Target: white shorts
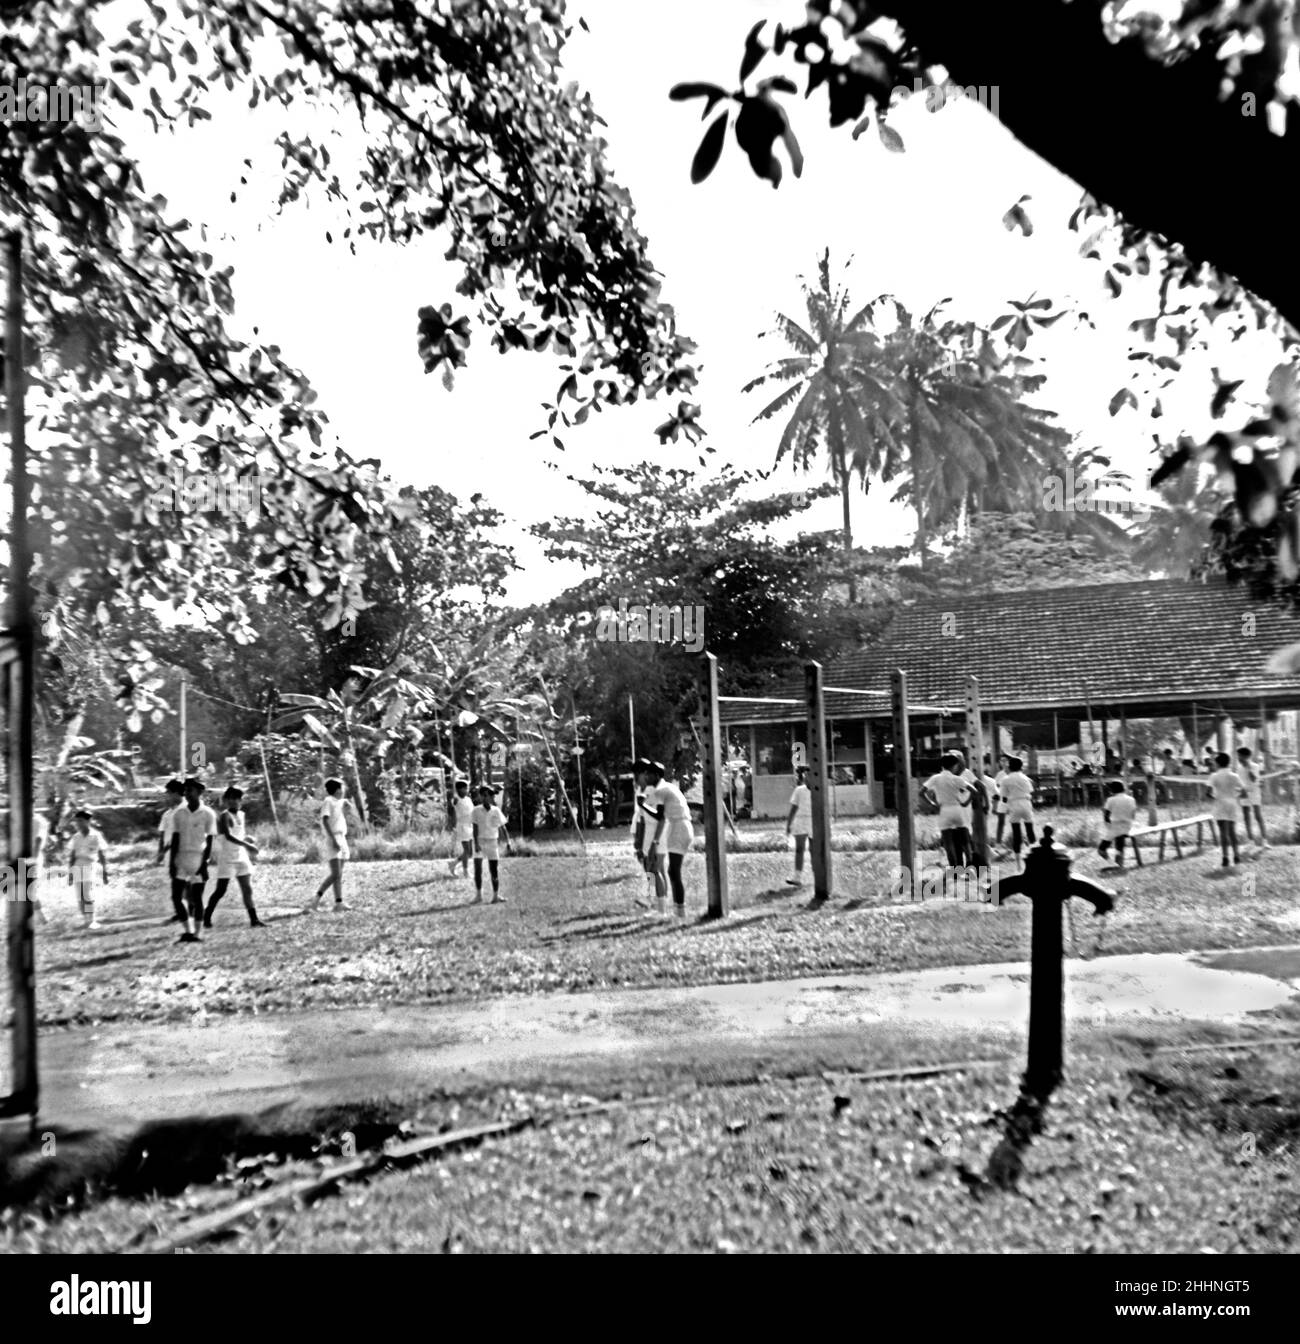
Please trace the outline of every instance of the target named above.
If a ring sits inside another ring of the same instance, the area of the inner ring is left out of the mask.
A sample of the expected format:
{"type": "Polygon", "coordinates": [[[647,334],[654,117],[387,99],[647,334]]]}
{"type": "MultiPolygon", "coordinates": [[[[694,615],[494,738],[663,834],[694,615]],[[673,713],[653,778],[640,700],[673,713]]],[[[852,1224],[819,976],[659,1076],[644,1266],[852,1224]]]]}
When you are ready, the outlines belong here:
{"type": "Polygon", "coordinates": [[[480,843],[480,852],[474,857],[489,860],[499,860],[500,856],[500,851],[499,841],[480,843]]]}
{"type": "Polygon", "coordinates": [[[1262,807],[1262,792],[1258,790],[1249,792],[1243,801],[1245,806],[1250,807],[1262,807]]]}
{"type": "Polygon", "coordinates": [[[1127,837],[1131,834],[1131,823],[1106,823],[1106,839],[1111,840],[1127,837]]]}
{"type": "Polygon", "coordinates": [[[175,872],[177,879],[190,883],[197,883],[201,880],[199,874],[199,868],[202,862],[202,853],[189,854],[182,852],[177,855],[175,872]]]}
{"type": "Polygon", "coordinates": [[[811,829],[794,829],[791,833],[795,839],[811,839],[811,829]]]}
{"type": "Polygon", "coordinates": [[[663,850],[669,854],[686,854],[693,848],[694,834],[692,825],[689,821],[677,820],[667,822],[662,842],[663,850]]]}
{"type": "Polygon", "coordinates": [[[253,868],[251,861],[245,857],[240,859],[221,860],[217,863],[215,876],[219,880],[227,880],[242,876],[251,876],[253,868]]]}
{"type": "Polygon", "coordinates": [[[1240,808],[1235,800],[1215,800],[1212,805],[1211,814],[1215,821],[1230,821],[1237,822],[1241,820],[1241,812],[1240,808]]]}
{"type": "Polygon", "coordinates": [[[946,830],[969,826],[966,810],[959,804],[947,804],[940,807],[938,814],[938,825],[940,830],[946,830]]]}
{"type": "Polygon", "coordinates": [[[323,856],[326,861],[340,860],[345,861],[350,858],[350,850],[345,838],[337,848],[332,850],[327,840],[323,849],[323,856]]]}
{"type": "Polygon", "coordinates": [[[472,843],[474,838],[473,826],[457,826],[455,838],[458,843],[472,843]]]}
{"type": "Polygon", "coordinates": [[[1025,824],[1034,822],[1034,817],[1032,803],[1025,801],[1016,801],[1008,804],[1006,814],[1008,821],[1012,823],[1025,824]]]}

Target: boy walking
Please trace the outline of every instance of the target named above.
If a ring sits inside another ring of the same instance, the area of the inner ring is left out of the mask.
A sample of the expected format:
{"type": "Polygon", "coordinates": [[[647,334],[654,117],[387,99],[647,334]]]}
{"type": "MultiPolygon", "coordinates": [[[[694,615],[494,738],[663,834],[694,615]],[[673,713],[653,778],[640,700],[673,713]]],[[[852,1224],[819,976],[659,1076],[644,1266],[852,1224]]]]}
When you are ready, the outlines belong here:
{"type": "Polygon", "coordinates": [[[960,869],[968,866],[970,859],[970,833],[967,823],[966,807],[970,799],[972,786],[962,778],[963,763],[956,755],[947,754],[941,759],[941,770],[925,781],[923,791],[932,803],[938,807],[938,823],[941,842],[951,868],[960,869]]]}
{"type": "Polygon", "coordinates": [[[178,883],[182,891],[182,906],[184,930],[178,941],[189,943],[201,941],[198,930],[203,918],[203,897],[216,829],[216,814],[201,802],[205,789],[199,780],[191,778],[184,782],[184,805],[173,813],[171,821],[171,874],[175,890],[178,883]]]}
{"type": "Polygon", "coordinates": [[[1103,859],[1108,859],[1112,842],[1115,847],[1117,868],[1123,869],[1125,840],[1129,838],[1137,810],[1137,800],[1128,793],[1122,780],[1114,780],[1107,785],[1108,797],[1103,810],[1103,820],[1105,827],[1105,838],[1099,843],[1098,851],[1103,859]]]}
{"type": "Polygon", "coordinates": [[[1258,765],[1254,763],[1251,748],[1242,747],[1237,750],[1238,765],[1236,772],[1241,779],[1244,792],[1242,803],[1243,817],[1247,841],[1252,840],[1252,813],[1258,826],[1260,849],[1270,848],[1267,840],[1262,809],[1262,793],[1261,772],[1258,765]]]}
{"type": "Polygon", "coordinates": [[[457,864],[461,865],[463,877],[469,878],[469,865],[473,852],[473,820],[474,802],[470,799],[468,780],[458,780],[455,785],[455,797],[453,802],[454,840],[460,847],[460,853],[452,857],[449,867],[449,874],[455,875],[457,864]]]}
{"type": "Polygon", "coordinates": [[[805,851],[810,844],[812,829],[811,793],[806,783],[807,767],[797,767],[796,784],[791,796],[787,824],[787,836],[793,836],[795,843],[794,865],[796,874],[787,880],[787,885],[801,888],[805,851]]]}
{"type": "Polygon", "coordinates": [[[212,917],[232,878],[238,882],[245,909],[249,917],[251,927],[265,927],[258,917],[253,901],[251,877],[253,856],[259,851],[257,845],[245,836],[245,815],[242,810],[243,791],[232,785],[222,794],[223,809],[217,820],[217,882],[204,914],[203,925],[205,929],[212,929],[212,917]]]}
{"type": "Polygon", "coordinates": [[[108,882],[106,842],[101,832],[92,826],[92,814],[84,808],[75,812],[74,819],[76,828],[71,840],[69,854],[69,879],[78,903],[85,929],[97,930],[101,927],[95,918],[94,900],[95,878],[95,865],[99,864],[104,884],[108,882]]]}
{"type": "MultiPolygon", "coordinates": [[[[171,779],[165,786],[165,806],[158,827],[158,849],[156,865],[160,867],[168,857],[171,847],[172,823],[176,814],[184,805],[184,785],[180,779],[171,779]]],[[[174,912],[168,923],[184,923],[186,918],[185,889],[184,884],[171,879],[171,896],[174,912]]]]}
{"type": "Polygon", "coordinates": [[[500,893],[499,861],[501,843],[509,853],[509,838],[504,814],[494,801],[498,791],[492,786],[483,784],[479,790],[479,806],[473,810],[474,846],[474,878],[476,894],[473,904],[482,903],[482,885],[483,863],[487,861],[493,893],[492,903],[504,903],[505,899],[500,893]]]}
{"type": "Polygon", "coordinates": [[[343,878],[344,865],[351,856],[347,841],[347,803],[342,779],[331,778],[325,781],[325,796],[318,814],[319,822],[324,838],[324,855],[327,865],[327,875],[317,888],[314,900],[305,913],[313,913],[318,910],[326,891],[334,887],[334,911],[349,909],[344,899],[343,878]]]}
{"type": "Polygon", "coordinates": [[[1023,762],[1018,756],[1008,756],[1007,761],[1007,773],[1001,779],[999,785],[1001,796],[1006,806],[1006,817],[1010,826],[1012,849],[1018,861],[1022,844],[1025,838],[1031,846],[1035,842],[1033,804],[1034,782],[1023,773],[1023,762]]]}
{"type": "Polygon", "coordinates": [[[1239,799],[1246,793],[1241,778],[1230,768],[1230,757],[1225,753],[1218,753],[1215,758],[1216,768],[1207,780],[1207,788],[1212,801],[1211,814],[1217,825],[1220,841],[1223,869],[1240,863],[1236,825],[1240,815],[1239,799]],[[1228,856],[1230,848],[1232,855],[1231,864],[1228,856]]]}

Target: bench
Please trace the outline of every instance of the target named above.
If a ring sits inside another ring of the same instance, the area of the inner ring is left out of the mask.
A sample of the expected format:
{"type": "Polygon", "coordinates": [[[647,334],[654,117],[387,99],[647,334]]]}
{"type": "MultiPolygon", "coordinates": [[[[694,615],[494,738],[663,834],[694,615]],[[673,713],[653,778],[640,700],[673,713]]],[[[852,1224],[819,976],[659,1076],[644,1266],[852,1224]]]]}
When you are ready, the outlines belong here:
{"type": "Polygon", "coordinates": [[[1196,826],[1196,848],[1199,853],[1203,846],[1202,828],[1208,826],[1213,841],[1214,833],[1214,818],[1207,813],[1194,816],[1168,821],[1151,826],[1135,827],[1130,831],[1131,848],[1137,866],[1142,866],[1141,852],[1137,842],[1139,837],[1158,837],[1157,862],[1164,860],[1166,839],[1172,838],[1177,858],[1183,857],[1179,833],[1181,829],[1196,826]]]}

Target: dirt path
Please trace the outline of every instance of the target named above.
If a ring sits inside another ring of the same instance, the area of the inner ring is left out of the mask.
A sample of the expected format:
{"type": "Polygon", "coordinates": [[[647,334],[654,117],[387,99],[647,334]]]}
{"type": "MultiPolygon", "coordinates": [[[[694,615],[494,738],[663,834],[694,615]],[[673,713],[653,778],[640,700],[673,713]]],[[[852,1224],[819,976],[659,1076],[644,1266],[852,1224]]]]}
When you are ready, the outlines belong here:
{"type": "MultiPolygon", "coordinates": [[[[1018,1049],[1027,1013],[1027,968],[1017,963],[761,983],[506,998],[459,1006],[416,1006],[209,1018],[189,1025],[116,1025],[46,1034],[41,1041],[42,1116],[59,1124],[119,1125],[151,1118],[251,1109],[281,1101],[348,1102],[452,1085],[486,1068],[592,1057],[607,1060],[669,1057],[695,1049],[752,1051],[756,1045],[794,1047],[850,1038],[869,1055],[871,1032],[909,1027],[941,1038],[989,1034],[1018,1049]]],[[[1126,955],[1067,964],[1067,1014],[1075,1028],[1142,1022],[1244,1022],[1300,998],[1300,947],[1219,953],[1126,955]]]]}

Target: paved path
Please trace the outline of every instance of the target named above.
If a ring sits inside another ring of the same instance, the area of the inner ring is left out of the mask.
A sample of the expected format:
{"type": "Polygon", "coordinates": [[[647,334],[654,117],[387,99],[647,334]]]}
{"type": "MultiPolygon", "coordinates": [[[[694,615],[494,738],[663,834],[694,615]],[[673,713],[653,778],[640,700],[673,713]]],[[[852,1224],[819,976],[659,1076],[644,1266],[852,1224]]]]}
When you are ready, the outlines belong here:
{"type": "MultiPolygon", "coordinates": [[[[1026,1021],[1028,984],[1024,963],[761,983],[513,997],[455,1006],[418,1006],[211,1018],[201,1025],[116,1025],[46,1034],[41,1040],[42,1114],[54,1123],[116,1125],[167,1116],[254,1109],[283,1100],[354,1102],[446,1085],[471,1070],[587,1056],[661,1057],[734,1042],[738,1048],[851,1035],[867,1045],[872,1027],[907,1026],[946,1035],[989,1029],[1020,1033],[1026,1021]]],[[[1300,996],[1300,947],[1217,953],[1125,955],[1067,964],[1067,1013],[1075,1026],[1140,1020],[1242,1022],[1300,996]]]]}

